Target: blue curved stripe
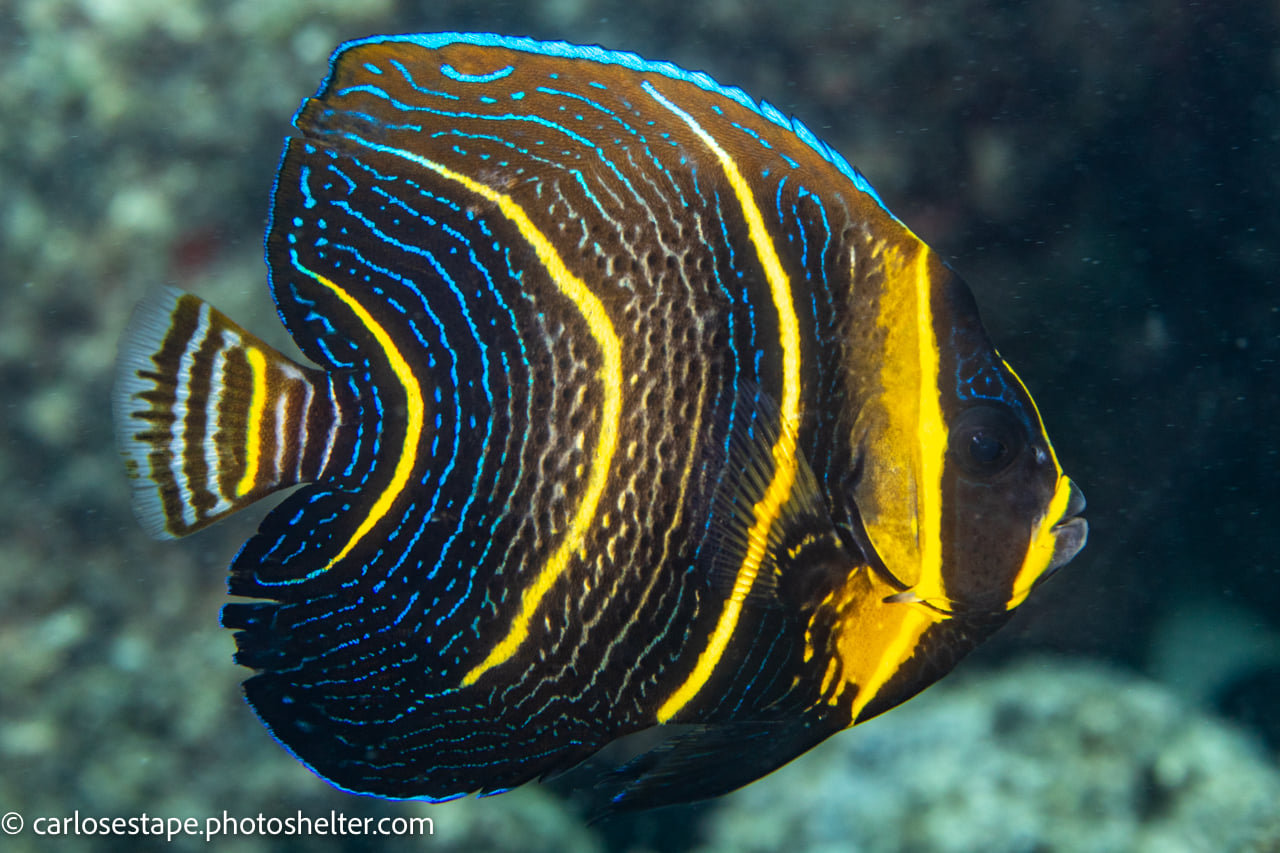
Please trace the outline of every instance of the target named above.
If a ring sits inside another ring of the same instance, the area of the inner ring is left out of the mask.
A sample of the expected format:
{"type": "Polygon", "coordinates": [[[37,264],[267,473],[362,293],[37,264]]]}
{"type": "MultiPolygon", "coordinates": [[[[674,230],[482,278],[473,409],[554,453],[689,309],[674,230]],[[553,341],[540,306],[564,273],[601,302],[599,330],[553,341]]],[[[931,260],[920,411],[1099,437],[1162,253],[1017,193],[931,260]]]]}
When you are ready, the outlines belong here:
{"type": "MultiPolygon", "coordinates": [[[[368,37],[345,42],[334,54],[330,61],[330,72],[321,85],[318,95],[327,89],[339,58],[349,49],[366,44],[393,43],[409,43],[432,49],[460,43],[486,47],[494,47],[540,55],[619,66],[643,73],[653,73],[692,84],[706,91],[729,99],[785,130],[792,132],[851,181],[856,189],[869,195],[889,215],[897,220],[865,177],[840,154],[816,136],[798,119],[787,117],[768,102],[755,100],[740,88],[723,86],[704,72],[692,72],[666,61],[649,61],[632,52],[606,50],[598,46],[583,46],[562,42],[545,42],[525,37],[516,37],[487,33],[442,32],[368,37]]],[[[405,74],[411,85],[417,85],[405,74]]]]}
{"type": "Polygon", "coordinates": [[[467,74],[457,71],[452,65],[445,63],[440,66],[440,72],[445,76],[455,81],[465,83],[490,83],[501,79],[511,74],[514,70],[514,66],[508,66],[486,74],[467,74]]]}

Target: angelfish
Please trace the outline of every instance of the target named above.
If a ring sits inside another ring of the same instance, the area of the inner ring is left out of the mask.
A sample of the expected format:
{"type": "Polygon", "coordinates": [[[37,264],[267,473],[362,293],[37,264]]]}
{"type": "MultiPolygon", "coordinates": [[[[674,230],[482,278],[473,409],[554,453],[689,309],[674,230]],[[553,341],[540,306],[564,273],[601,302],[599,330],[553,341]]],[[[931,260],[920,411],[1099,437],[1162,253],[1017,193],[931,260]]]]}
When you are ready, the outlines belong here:
{"type": "Polygon", "coordinates": [[[270,511],[231,565],[230,593],[252,601],[225,605],[222,622],[235,633],[247,700],[280,743],[340,789],[389,797],[438,800],[505,789],[575,766],[621,735],[682,723],[669,742],[619,768],[602,784],[611,808],[644,807],[719,795],[767,774],[836,732],[894,707],[944,675],[1085,544],[1084,497],[1063,473],[1028,390],[989,342],[967,285],[888,210],[864,177],[799,122],[702,74],[604,49],[475,33],[375,37],[342,45],[320,90],[297,113],[275,182],[266,250],[272,296],[307,365],[273,349],[195,296],[161,288],[142,301],[121,343],[113,409],[141,524],[156,537],[182,537],[283,488],[303,484],[270,511]]]}

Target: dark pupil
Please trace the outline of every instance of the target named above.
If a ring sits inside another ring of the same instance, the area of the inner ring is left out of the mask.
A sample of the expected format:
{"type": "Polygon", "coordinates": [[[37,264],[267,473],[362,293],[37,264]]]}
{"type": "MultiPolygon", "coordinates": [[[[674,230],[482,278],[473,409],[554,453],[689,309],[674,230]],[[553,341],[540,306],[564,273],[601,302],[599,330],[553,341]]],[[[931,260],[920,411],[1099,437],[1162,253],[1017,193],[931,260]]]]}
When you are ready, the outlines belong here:
{"type": "Polygon", "coordinates": [[[997,438],[987,433],[979,431],[972,435],[969,442],[969,452],[972,460],[981,465],[989,465],[1000,459],[1006,451],[1005,445],[997,438]]]}

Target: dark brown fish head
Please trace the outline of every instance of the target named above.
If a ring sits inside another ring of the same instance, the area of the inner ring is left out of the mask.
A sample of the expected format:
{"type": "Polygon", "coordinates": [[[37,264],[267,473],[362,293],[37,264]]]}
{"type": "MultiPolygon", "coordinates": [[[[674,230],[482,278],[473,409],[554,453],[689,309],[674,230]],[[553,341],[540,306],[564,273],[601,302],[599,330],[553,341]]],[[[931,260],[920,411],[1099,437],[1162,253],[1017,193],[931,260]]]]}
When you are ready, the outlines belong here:
{"type": "Polygon", "coordinates": [[[937,273],[934,325],[938,355],[935,383],[945,434],[939,493],[940,585],[920,597],[939,596],[938,607],[962,613],[994,613],[1014,609],[1025,600],[1032,588],[1073,558],[1086,543],[1088,523],[1080,516],[1086,505],[1082,491],[1064,474],[1036,406],[1021,379],[995,349],[983,329],[972,294],[961,279],[945,267],[937,273]]]}
{"type": "Polygon", "coordinates": [[[846,338],[852,367],[847,373],[844,400],[855,459],[832,508],[866,564],[828,597],[813,619],[831,625],[831,646],[851,695],[851,722],[863,721],[911,697],[950,670],[962,657],[1004,623],[1037,583],[1070,560],[1085,544],[1084,495],[1062,471],[1035,405],[1020,379],[996,351],[983,328],[970,289],[926,246],[904,229],[901,238],[866,242],[855,267],[856,319],[846,338]]]}
{"type": "Polygon", "coordinates": [[[1038,582],[1069,561],[1085,544],[1084,495],[1062,471],[1038,411],[1024,384],[996,351],[982,326],[970,288],[921,242],[909,241],[879,251],[879,296],[867,324],[882,356],[872,358],[871,380],[863,386],[853,441],[861,455],[857,473],[844,497],[852,504],[849,515],[858,519],[870,564],[898,594],[897,601],[915,601],[943,614],[995,614],[1015,609],[1038,582]]]}

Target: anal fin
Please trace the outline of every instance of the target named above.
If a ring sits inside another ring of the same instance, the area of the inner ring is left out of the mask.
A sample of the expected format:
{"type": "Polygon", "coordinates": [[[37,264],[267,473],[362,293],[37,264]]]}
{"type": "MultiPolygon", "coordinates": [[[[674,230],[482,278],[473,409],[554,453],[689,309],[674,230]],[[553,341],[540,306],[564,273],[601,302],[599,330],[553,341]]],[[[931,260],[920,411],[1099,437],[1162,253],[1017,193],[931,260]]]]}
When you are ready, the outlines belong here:
{"type": "Polygon", "coordinates": [[[692,802],[722,795],[759,779],[801,755],[842,728],[839,724],[812,714],[779,721],[742,721],[695,726],[604,775],[594,788],[601,801],[592,814],[593,821],[621,811],[645,809],[692,802]]]}

